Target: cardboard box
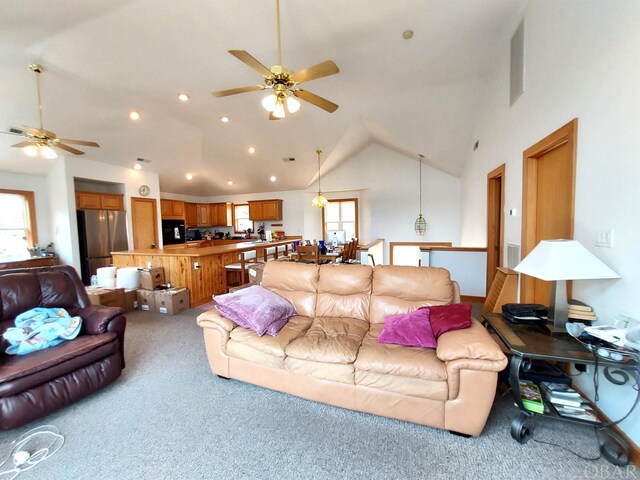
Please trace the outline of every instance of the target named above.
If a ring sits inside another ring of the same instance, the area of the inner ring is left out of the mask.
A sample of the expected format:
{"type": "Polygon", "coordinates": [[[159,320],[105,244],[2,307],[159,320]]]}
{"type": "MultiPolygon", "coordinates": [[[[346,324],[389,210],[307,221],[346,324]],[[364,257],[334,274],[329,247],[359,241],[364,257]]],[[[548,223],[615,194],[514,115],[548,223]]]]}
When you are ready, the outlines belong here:
{"type": "Polygon", "coordinates": [[[157,313],[173,315],[189,309],[190,305],[189,290],[186,288],[171,288],[173,289],[161,290],[155,290],[155,308],[157,313]]]}
{"type": "Polygon", "coordinates": [[[232,287],[228,289],[228,293],[233,293],[246,288],[247,288],[254,285],[250,283],[248,283],[241,285],[232,287]]]}
{"type": "Polygon", "coordinates": [[[137,308],[138,301],[137,300],[137,289],[124,289],[125,305],[125,312],[129,312],[137,308]]]}
{"type": "Polygon", "coordinates": [[[155,305],[155,292],[151,290],[138,289],[136,293],[137,293],[137,298],[138,308],[143,311],[149,311],[153,312],[156,310],[155,305]]]}
{"type": "Polygon", "coordinates": [[[124,288],[115,288],[111,289],[103,288],[87,288],[87,292],[90,300],[93,305],[100,305],[114,307],[118,307],[126,309],[125,302],[124,288]]]}
{"type": "Polygon", "coordinates": [[[140,270],[140,285],[142,289],[149,290],[154,290],[156,286],[162,285],[165,281],[164,271],[163,267],[153,267],[140,270]]]}
{"type": "Polygon", "coordinates": [[[248,273],[249,283],[254,284],[260,284],[263,275],[263,271],[265,264],[263,263],[258,263],[256,264],[252,264],[248,269],[248,273]]]}

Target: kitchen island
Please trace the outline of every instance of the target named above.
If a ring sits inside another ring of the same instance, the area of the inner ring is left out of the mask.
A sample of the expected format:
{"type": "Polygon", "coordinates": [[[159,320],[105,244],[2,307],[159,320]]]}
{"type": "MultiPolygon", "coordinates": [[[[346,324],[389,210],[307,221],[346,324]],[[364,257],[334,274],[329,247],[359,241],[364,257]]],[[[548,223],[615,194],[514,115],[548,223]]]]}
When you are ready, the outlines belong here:
{"type": "Polygon", "coordinates": [[[237,263],[241,254],[254,251],[257,259],[264,259],[268,248],[288,245],[292,245],[293,239],[287,239],[278,241],[264,242],[254,242],[250,241],[225,245],[197,248],[142,249],[116,252],[112,252],[113,263],[117,268],[132,267],[163,266],[166,282],[170,282],[173,286],[186,287],[190,290],[190,301],[192,307],[204,304],[210,301],[213,294],[222,294],[227,292],[227,281],[225,265],[237,263]]]}

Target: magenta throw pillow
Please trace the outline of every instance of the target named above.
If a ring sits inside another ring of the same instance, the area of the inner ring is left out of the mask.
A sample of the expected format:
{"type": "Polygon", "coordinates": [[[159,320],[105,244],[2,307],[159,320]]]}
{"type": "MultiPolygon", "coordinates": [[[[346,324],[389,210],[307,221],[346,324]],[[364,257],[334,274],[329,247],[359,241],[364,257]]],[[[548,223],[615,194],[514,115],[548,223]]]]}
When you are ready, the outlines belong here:
{"type": "Polygon", "coordinates": [[[220,313],[242,327],[252,330],[260,336],[266,333],[274,337],[280,331],[291,317],[297,314],[292,304],[282,297],[259,285],[255,285],[233,293],[213,296],[217,308],[220,313]]]}
{"type": "Polygon", "coordinates": [[[429,311],[429,320],[436,339],[444,333],[449,331],[467,328],[471,326],[471,311],[472,305],[469,303],[459,303],[455,304],[433,306],[420,308],[429,311]]]}
{"type": "Polygon", "coordinates": [[[425,309],[420,309],[406,314],[390,315],[385,317],[384,326],[380,335],[377,339],[378,343],[388,343],[414,347],[435,348],[437,345],[429,320],[429,311],[425,309]]]}

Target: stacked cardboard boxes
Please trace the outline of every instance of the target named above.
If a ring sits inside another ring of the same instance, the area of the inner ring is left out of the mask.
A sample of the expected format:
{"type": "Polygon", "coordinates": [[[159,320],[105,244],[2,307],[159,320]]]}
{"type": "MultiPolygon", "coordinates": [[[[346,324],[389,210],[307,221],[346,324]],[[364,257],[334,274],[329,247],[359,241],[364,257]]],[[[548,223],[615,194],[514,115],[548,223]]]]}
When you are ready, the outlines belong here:
{"type": "Polygon", "coordinates": [[[157,289],[157,287],[164,286],[165,282],[164,267],[152,267],[140,270],[140,281],[141,289],[137,290],[137,302],[140,310],[172,315],[181,312],[190,308],[189,290],[185,288],[169,288],[157,289]]]}

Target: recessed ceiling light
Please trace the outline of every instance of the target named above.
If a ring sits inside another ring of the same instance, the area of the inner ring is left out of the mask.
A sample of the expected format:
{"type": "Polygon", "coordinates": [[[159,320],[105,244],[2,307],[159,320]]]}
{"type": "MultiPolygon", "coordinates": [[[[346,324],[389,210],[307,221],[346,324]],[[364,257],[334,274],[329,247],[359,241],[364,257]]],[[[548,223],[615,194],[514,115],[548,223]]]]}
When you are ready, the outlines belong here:
{"type": "Polygon", "coordinates": [[[135,165],[134,163],[134,169],[136,170],[140,170],[142,169],[142,165],[140,163],[136,163],[135,165]]]}
{"type": "Polygon", "coordinates": [[[130,119],[135,120],[139,119],[140,116],[138,112],[136,111],[130,111],[129,114],[130,119]]]}
{"type": "Polygon", "coordinates": [[[277,178],[275,178],[277,177],[272,175],[270,178],[271,183],[272,182],[275,182],[277,178]]]}
{"type": "Polygon", "coordinates": [[[251,154],[255,153],[256,150],[255,147],[251,146],[253,147],[249,147],[248,152],[251,154]]]}
{"type": "Polygon", "coordinates": [[[184,93],[180,93],[179,95],[178,93],[178,99],[183,102],[185,102],[189,100],[189,96],[188,95],[184,93]]]}
{"type": "Polygon", "coordinates": [[[229,117],[225,116],[221,116],[223,117],[220,117],[221,122],[224,123],[229,123],[229,117]]]}
{"type": "Polygon", "coordinates": [[[231,186],[232,184],[233,186],[234,182],[230,180],[226,182],[228,183],[227,184],[231,186]]]}
{"type": "Polygon", "coordinates": [[[187,180],[192,180],[193,178],[193,174],[189,173],[187,173],[186,176],[187,180]]]}
{"type": "Polygon", "coordinates": [[[402,37],[406,40],[410,39],[413,37],[414,33],[412,30],[408,29],[409,30],[405,30],[402,34],[402,37]]]}

